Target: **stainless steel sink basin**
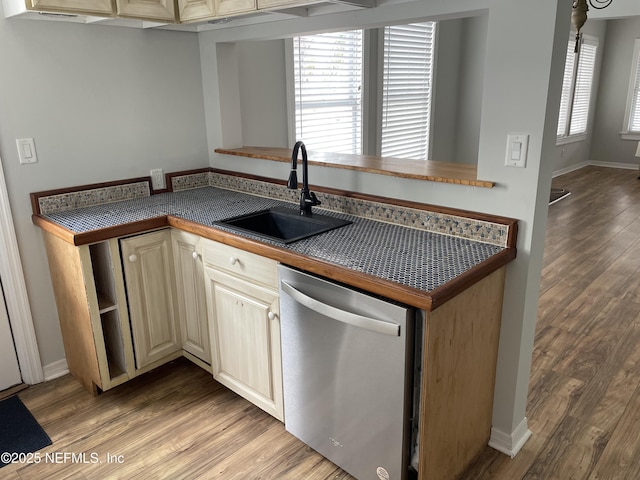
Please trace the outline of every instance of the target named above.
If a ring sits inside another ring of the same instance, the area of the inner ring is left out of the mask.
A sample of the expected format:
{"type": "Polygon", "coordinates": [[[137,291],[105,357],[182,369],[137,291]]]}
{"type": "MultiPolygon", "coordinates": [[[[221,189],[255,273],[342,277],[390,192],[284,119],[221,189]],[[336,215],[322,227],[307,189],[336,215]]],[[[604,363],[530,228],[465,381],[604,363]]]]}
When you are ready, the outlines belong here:
{"type": "Polygon", "coordinates": [[[269,209],[259,211],[219,221],[213,222],[214,225],[222,225],[238,231],[247,233],[281,243],[287,244],[353,223],[350,221],[315,213],[311,216],[301,216],[297,211],[284,207],[274,207],[269,209]]]}

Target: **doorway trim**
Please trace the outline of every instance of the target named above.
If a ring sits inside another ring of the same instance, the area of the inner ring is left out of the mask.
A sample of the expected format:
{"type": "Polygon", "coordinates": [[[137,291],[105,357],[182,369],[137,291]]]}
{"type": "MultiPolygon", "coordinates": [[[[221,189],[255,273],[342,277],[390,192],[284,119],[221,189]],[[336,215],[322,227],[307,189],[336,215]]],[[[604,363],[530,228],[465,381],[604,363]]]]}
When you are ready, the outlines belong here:
{"type": "Polygon", "coordinates": [[[29,385],[44,382],[44,376],[33,324],[33,320],[26,287],[18,246],[16,234],[10,207],[2,164],[2,160],[0,157],[0,277],[3,281],[5,300],[23,381],[29,385]]]}

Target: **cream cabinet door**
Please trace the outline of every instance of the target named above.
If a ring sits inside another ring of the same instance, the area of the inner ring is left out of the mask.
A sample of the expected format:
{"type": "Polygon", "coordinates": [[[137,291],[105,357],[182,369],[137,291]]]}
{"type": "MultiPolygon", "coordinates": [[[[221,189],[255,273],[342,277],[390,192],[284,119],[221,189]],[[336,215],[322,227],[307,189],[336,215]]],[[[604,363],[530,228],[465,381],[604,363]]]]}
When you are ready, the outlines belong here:
{"type": "Polygon", "coordinates": [[[196,249],[200,236],[177,230],[173,230],[171,235],[176,275],[176,296],[183,350],[210,364],[211,360],[206,301],[203,261],[196,249]]]}
{"type": "Polygon", "coordinates": [[[256,0],[215,0],[215,10],[217,16],[222,16],[250,12],[255,11],[257,7],[256,4],[256,0]]]}
{"type": "Polygon", "coordinates": [[[161,21],[175,22],[176,18],[176,14],[174,0],[116,0],[117,12],[118,16],[137,18],[161,21]]]}
{"type": "Polygon", "coordinates": [[[171,247],[171,234],[169,230],[162,230],[121,240],[121,247],[135,354],[137,369],[144,367],[182,349],[174,297],[174,271],[171,247]]]}
{"type": "Polygon", "coordinates": [[[178,17],[181,22],[186,22],[206,19],[215,17],[215,4],[214,0],[178,0],[178,17]]]}
{"type": "Polygon", "coordinates": [[[104,16],[111,16],[115,13],[114,0],[27,0],[27,8],[30,10],[50,11],[55,12],[84,14],[104,16]]]}
{"type": "Polygon", "coordinates": [[[280,336],[279,304],[277,291],[258,286],[245,280],[210,267],[205,266],[208,311],[209,311],[212,354],[212,365],[214,378],[218,381],[280,420],[283,420],[283,405],[280,336]]]}

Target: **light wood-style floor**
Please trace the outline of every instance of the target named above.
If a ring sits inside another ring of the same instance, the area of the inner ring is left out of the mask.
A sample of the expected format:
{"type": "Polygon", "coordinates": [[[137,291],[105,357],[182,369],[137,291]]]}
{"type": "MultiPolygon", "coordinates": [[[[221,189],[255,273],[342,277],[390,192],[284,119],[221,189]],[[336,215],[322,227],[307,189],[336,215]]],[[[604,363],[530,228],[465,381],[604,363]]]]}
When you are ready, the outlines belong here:
{"type": "MultiPolygon", "coordinates": [[[[488,447],[461,478],[471,480],[494,479],[499,480],[640,479],[640,182],[635,171],[589,167],[555,179],[553,184],[567,188],[573,193],[550,208],[544,267],[527,415],[533,435],[518,456],[512,460],[488,447]]],[[[301,479],[320,480],[352,478],[284,431],[283,425],[212,380],[209,374],[184,360],[179,360],[93,399],[77,382],[68,376],[19,392],[20,397],[51,437],[54,444],[39,453],[86,454],[86,462],[94,461],[93,453],[101,463],[41,463],[37,465],[11,465],[0,470],[0,477],[7,480],[178,479],[301,479]]]]}
{"type": "Polygon", "coordinates": [[[594,167],[588,167],[554,179],[553,185],[571,190],[570,196],[549,207],[549,213],[527,415],[533,435],[518,455],[512,460],[488,447],[466,473],[464,479],[534,480],[577,480],[640,479],[640,182],[637,171],[594,167]]]}

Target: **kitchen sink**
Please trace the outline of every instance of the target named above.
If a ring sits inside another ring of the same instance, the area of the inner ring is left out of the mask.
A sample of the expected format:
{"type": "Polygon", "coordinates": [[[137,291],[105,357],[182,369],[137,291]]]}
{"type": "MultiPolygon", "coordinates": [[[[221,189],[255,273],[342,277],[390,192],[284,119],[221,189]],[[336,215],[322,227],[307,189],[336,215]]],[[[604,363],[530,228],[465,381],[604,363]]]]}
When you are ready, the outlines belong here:
{"type": "Polygon", "coordinates": [[[287,244],[338,228],[353,223],[350,221],[315,213],[311,216],[301,216],[297,210],[284,207],[273,207],[268,209],[255,212],[214,222],[213,225],[219,225],[281,243],[287,244]]]}

